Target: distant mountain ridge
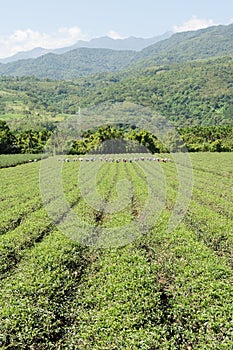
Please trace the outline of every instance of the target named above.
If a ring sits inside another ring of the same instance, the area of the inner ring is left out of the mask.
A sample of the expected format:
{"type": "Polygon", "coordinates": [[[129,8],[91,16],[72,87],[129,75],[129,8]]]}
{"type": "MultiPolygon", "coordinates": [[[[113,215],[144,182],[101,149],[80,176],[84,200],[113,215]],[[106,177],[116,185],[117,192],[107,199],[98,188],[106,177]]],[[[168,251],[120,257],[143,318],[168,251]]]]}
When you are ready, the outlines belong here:
{"type": "Polygon", "coordinates": [[[70,79],[77,77],[92,75],[105,72],[115,72],[125,67],[125,65],[129,65],[137,61],[136,60],[135,51],[119,51],[107,49],[99,49],[79,48],[59,55],[54,53],[50,53],[41,56],[35,59],[27,59],[5,64],[0,64],[0,75],[15,76],[34,76],[40,78],[47,78],[63,80],[70,79]]]}
{"type": "Polygon", "coordinates": [[[113,39],[107,36],[92,39],[89,41],[84,41],[80,40],[75,44],[69,47],[53,50],[53,53],[59,54],[70,51],[74,49],[81,48],[92,48],[101,49],[122,50],[126,50],[139,51],[162,40],[169,38],[172,34],[172,32],[167,32],[162,35],[149,38],[140,38],[132,36],[124,39],[113,39]]]}
{"type": "Polygon", "coordinates": [[[107,36],[92,39],[88,41],[79,40],[78,42],[71,46],[55,49],[47,49],[40,47],[35,48],[31,50],[19,52],[12,56],[6,58],[0,59],[0,63],[6,64],[20,60],[25,59],[37,58],[44,55],[48,53],[61,54],[71,51],[78,48],[93,48],[119,50],[128,50],[139,51],[150,45],[152,45],[162,40],[169,38],[172,34],[172,32],[166,32],[164,34],[150,38],[140,38],[132,36],[124,39],[113,39],[107,36]]]}
{"type": "Polygon", "coordinates": [[[49,50],[39,47],[38,47],[28,51],[23,51],[19,52],[12,56],[5,58],[0,59],[0,63],[5,64],[15,62],[20,60],[33,58],[37,58],[41,56],[51,52],[51,50],[49,50]]]}
{"type": "Polygon", "coordinates": [[[212,57],[219,57],[233,53],[233,24],[225,26],[223,25],[213,26],[203,29],[192,31],[177,33],[166,39],[148,47],[142,50],[141,57],[145,58],[145,67],[151,64],[156,65],[179,62],[190,60],[201,59],[212,57]]]}
{"type": "MultiPolygon", "coordinates": [[[[39,78],[62,79],[70,79],[106,72],[115,72],[123,69],[132,70],[144,68],[152,66],[163,66],[168,64],[207,58],[224,56],[233,54],[233,24],[226,26],[221,25],[209,27],[205,29],[174,34],[168,38],[159,41],[139,51],[133,50],[115,50],[107,48],[74,48],[64,53],[60,51],[56,51],[56,53],[48,53],[37,58],[21,60],[5,64],[0,64],[0,75],[19,76],[29,76],[33,75],[39,78]]],[[[102,38],[98,45],[103,45],[108,43],[110,38],[102,38]]],[[[123,42],[110,39],[116,45],[123,42]]],[[[95,39],[93,41],[89,45],[97,45],[95,39]]],[[[132,44],[134,39],[130,39],[132,44]]],[[[124,41],[124,46],[127,42],[128,41],[124,41]]]]}

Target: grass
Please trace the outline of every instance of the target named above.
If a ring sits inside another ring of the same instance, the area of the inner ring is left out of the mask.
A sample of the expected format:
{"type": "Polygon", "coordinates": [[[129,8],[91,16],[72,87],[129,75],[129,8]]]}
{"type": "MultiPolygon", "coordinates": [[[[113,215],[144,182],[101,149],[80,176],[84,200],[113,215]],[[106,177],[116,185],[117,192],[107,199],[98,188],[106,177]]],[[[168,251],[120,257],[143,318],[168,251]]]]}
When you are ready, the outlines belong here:
{"type": "Polygon", "coordinates": [[[39,160],[41,159],[42,155],[43,154],[6,154],[8,155],[1,154],[0,157],[0,168],[3,168],[10,167],[25,163],[30,161],[39,160]]]}

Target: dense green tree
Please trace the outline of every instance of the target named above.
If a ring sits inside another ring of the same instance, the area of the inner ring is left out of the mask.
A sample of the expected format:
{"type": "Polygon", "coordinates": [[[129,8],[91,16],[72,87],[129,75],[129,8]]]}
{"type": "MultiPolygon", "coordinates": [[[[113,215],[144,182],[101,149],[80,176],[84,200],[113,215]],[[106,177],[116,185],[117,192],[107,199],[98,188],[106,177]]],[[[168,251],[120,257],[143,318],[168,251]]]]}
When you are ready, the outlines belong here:
{"type": "Polygon", "coordinates": [[[14,153],[14,152],[16,149],[15,144],[15,140],[14,136],[10,130],[10,129],[6,122],[1,120],[0,121],[0,154],[14,153]]]}
{"type": "Polygon", "coordinates": [[[51,134],[51,132],[45,129],[44,130],[38,131],[28,130],[24,130],[17,133],[15,133],[16,141],[21,153],[42,153],[44,149],[44,147],[48,139],[51,134]]]}

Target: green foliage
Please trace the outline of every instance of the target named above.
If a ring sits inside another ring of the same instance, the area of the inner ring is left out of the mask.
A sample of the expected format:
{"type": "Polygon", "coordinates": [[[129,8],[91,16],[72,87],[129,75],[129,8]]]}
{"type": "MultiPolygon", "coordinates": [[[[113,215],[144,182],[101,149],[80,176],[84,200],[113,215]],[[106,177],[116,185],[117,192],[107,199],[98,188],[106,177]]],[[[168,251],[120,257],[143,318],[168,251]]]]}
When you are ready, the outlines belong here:
{"type": "Polygon", "coordinates": [[[161,65],[170,63],[187,61],[227,55],[233,53],[232,45],[233,31],[233,25],[231,24],[227,26],[218,25],[220,26],[213,26],[206,29],[202,29],[195,31],[191,31],[174,34],[168,39],[159,42],[142,50],[142,55],[146,58],[137,64],[144,67],[154,65],[161,65]]]}
{"type": "Polygon", "coordinates": [[[15,148],[14,145],[14,137],[12,133],[11,134],[10,129],[9,127],[5,121],[0,120],[0,154],[14,153],[15,148]]]}
{"type": "Polygon", "coordinates": [[[43,152],[46,143],[51,134],[50,130],[43,129],[38,131],[34,130],[30,130],[18,131],[12,132],[6,122],[0,120],[0,154],[19,153],[33,153],[38,154],[43,152]]]}
{"type": "MultiPolygon", "coordinates": [[[[231,125],[219,126],[198,126],[183,128],[178,128],[178,133],[173,135],[167,135],[167,140],[166,147],[156,136],[145,130],[141,130],[135,129],[126,125],[120,127],[107,125],[94,130],[89,130],[83,133],[82,137],[76,140],[71,147],[69,154],[85,154],[90,152],[105,153],[119,153],[138,153],[142,152],[161,153],[171,151],[183,151],[186,149],[192,152],[203,151],[220,152],[233,151],[233,129],[231,125]]],[[[2,122],[1,153],[18,152],[31,154],[32,153],[38,154],[43,151],[45,145],[48,139],[51,135],[51,131],[45,130],[36,131],[30,130],[20,131],[12,133],[9,128],[6,122],[2,122]]],[[[9,156],[5,156],[4,160],[9,160],[10,162],[3,163],[3,165],[16,164],[29,160],[31,156],[24,158],[12,157],[14,163],[11,163],[9,156]]]]}
{"type": "Polygon", "coordinates": [[[16,143],[21,153],[42,153],[44,149],[44,147],[47,141],[51,134],[51,132],[45,129],[40,131],[27,130],[18,132],[15,132],[16,143]]]}
{"type": "MultiPolygon", "coordinates": [[[[155,66],[136,73],[131,71],[130,75],[122,76],[117,82],[113,83],[104,80],[99,87],[93,87],[89,97],[86,93],[85,100],[86,105],[110,102],[112,103],[117,102],[130,101],[134,103],[149,107],[170,120],[177,126],[200,125],[211,125],[232,123],[231,107],[233,103],[233,86],[229,78],[232,74],[232,55],[224,58],[190,62],[175,64],[161,67],[155,66]]],[[[84,86],[82,94],[85,92],[84,86]]]]}
{"type": "Polygon", "coordinates": [[[170,120],[177,126],[232,124],[233,87],[231,79],[232,73],[232,55],[221,58],[195,61],[163,66],[152,66],[143,70],[132,69],[121,73],[96,75],[90,78],[83,78],[73,81],[63,81],[39,80],[35,78],[0,78],[0,100],[4,105],[5,112],[0,117],[10,123],[11,129],[42,129],[46,127],[52,130],[58,122],[71,115],[77,114],[79,108],[96,106],[101,103],[131,102],[148,107],[170,120]]]}
{"type": "Polygon", "coordinates": [[[89,130],[84,133],[82,139],[75,141],[70,150],[70,154],[85,154],[90,152],[101,153],[136,153],[151,152],[152,154],[157,153],[166,152],[167,150],[163,144],[158,140],[156,136],[145,130],[137,130],[130,128],[126,126],[118,127],[108,125],[106,126],[100,127],[96,130],[89,130]]]}
{"type": "MultiPolygon", "coordinates": [[[[113,72],[118,70],[132,62],[136,59],[135,51],[118,51],[107,49],[97,49],[79,48],[59,55],[50,53],[35,59],[22,60],[11,63],[0,65],[0,75],[11,76],[35,76],[39,78],[66,79],[72,79],[76,77],[92,75],[97,73],[106,72],[113,72]]],[[[59,93],[63,93],[61,89],[59,93]]]]}
{"type": "Polygon", "coordinates": [[[14,166],[21,164],[26,163],[30,161],[40,160],[42,156],[42,154],[1,154],[0,157],[0,168],[4,168],[14,166]]]}
{"type": "MultiPolygon", "coordinates": [[[[193,195],[184,221],[173,232],[167,232],[166,227],[177,198],[178,179],[175,164],[171,162],[165,164],[146,161],[140,163],[116,163],[104,162],[96,178],[97,182],[96,188],[104,200],[105,206],[117,199],[116,184],[125,178],[132,183],[133,193],[124,210],[113,213],[95,211],[80,194],[77,178],[79,162],[63,163],[62,175],[65,196],[75,213],[96,227],[118,227],[139,216],[147,200],[147,179],[144,172],[156,173],[160,166],[166,181],[166,199],[163,210],[149,231],[142,233],[136,241],[120,248],[99,249],[95,248],[85,248],[56,230],[43,209],[32,207],[33,197],[39,205],[40,199],[38,184],[39,170],[38,162],[1,170],[1,208],[3,212],[6,201],[13,208],[27,207],[27,216],[18,221],[14,228],[2,232],[0,253],[2,258],[0,291],[0,345],[2,349],[27,349],[31,348],[46,349],[146,349],[184,350],[191,349],[232,349],[232,249],[233,245],[232,228],[232,153],[200,153],[191,155],[194,177],[193,195]]],[[[85,182],[89,188],[88,177],[92,178],[98,162],[85,163],[89,170],[85,182]]],[[[46,159],[47,171],[51,173],[52,159],[46,159]]],[[[58,203],[51,190],[48,199],[58,203]]],[[[12,218],[17,219],[17,213],[12,214],[12,218]]],[[[1,220],[4,227],[4,216],[1,220]]]]}
{"type": "Polygon", "coordinates": [[[192,152],[199,151],[224,152],[233,152],[233,127],[229,125],[221,126],[200,126],[184,128],[178,129],[179,132],[183,141],[188,150],[192,152]]]}
{"type": "MultiPolygon", "coordinates": [[[[171,151],[183,151],[186,149],[192,152],[205,151],[218,152],[231,152],[233,149],[233,129],[231,125],[219,126],[198,126],[183,128],[178,128],[178,133],[173,135],[167,135],[167,141],[166,146],[159,141],[156,136],[145,130],[130,129],[128,125],[119,127],[107,125],[93,130],[88,130],[81,135],[82,137],[76,140],[71,147],[69,154],[85,154],[90,152],[101,153],[115,153],[138,153],[142,152],[161,153],[171,151]]],[[[17,151],[22,153],[33,153],[38,154],[43,151],[45,145],[52,132],[45,130],[38,131],[26,130],[12,133],[6,123],[2,122],[3,127],[1,149],[1,153],[13,152],[17,151]]],[[[13,165],[37,158],[37,156],[28,156],[24,157],[14,156],[11,157],[7,156],[2,157],[3,167],[13,165]]]]}
{"type": "Polygon", "coordinates": [[[2,304],[1,317],[1,339],[0,341],[2,349],[11,347],[25,349],[29,347],[39,347],[40,349],[53,348],[53,343],[60,339],[63,333],[63,328],[72,316],[66,314],[66,308],[70,298],[75,289],[74,280],[78,281],[84,270],[87,263],[83,253],[84,249],[67,239],[57,231],[54,231],[40,243],[36,244],[33,250],[24,254],[24,260],[16,271],[14,278],[6,278],[1,289],[1,299],[6,301],[2,304]],[[10,296],[8,294],[9,286],[11,290],[10,296]]]}

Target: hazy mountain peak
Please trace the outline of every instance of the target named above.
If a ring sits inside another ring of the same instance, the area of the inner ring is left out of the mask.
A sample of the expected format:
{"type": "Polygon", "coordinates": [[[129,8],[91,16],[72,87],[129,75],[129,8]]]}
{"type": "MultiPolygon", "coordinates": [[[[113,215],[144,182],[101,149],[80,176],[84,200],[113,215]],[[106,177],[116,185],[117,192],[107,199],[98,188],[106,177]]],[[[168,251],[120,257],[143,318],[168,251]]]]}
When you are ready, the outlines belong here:
{"type": "Polygon", "coordinates": [[[34,48],[31,50],[18,52],[18,53],[12,56],[6,58],[0,59],[0,63],[7,63],[14,62],[20,60],[32,58],[37,58],[50,52],[57,54],[61,54],[70,51],[74,49],[83,47],[90,48],[102,48],[116,50],[128,50],[139,51],[146,47],[166,38],[167,38],[173,34],[170,31],[162,35],[149,38],[140,38],[132,36],[124,39],[114,39],[108,36],[98,37],[99,38],[94,38],[88,41],[80,40],[72,46],[64,47],[56,49],[47,49],[40,47],[34,48]]]}

